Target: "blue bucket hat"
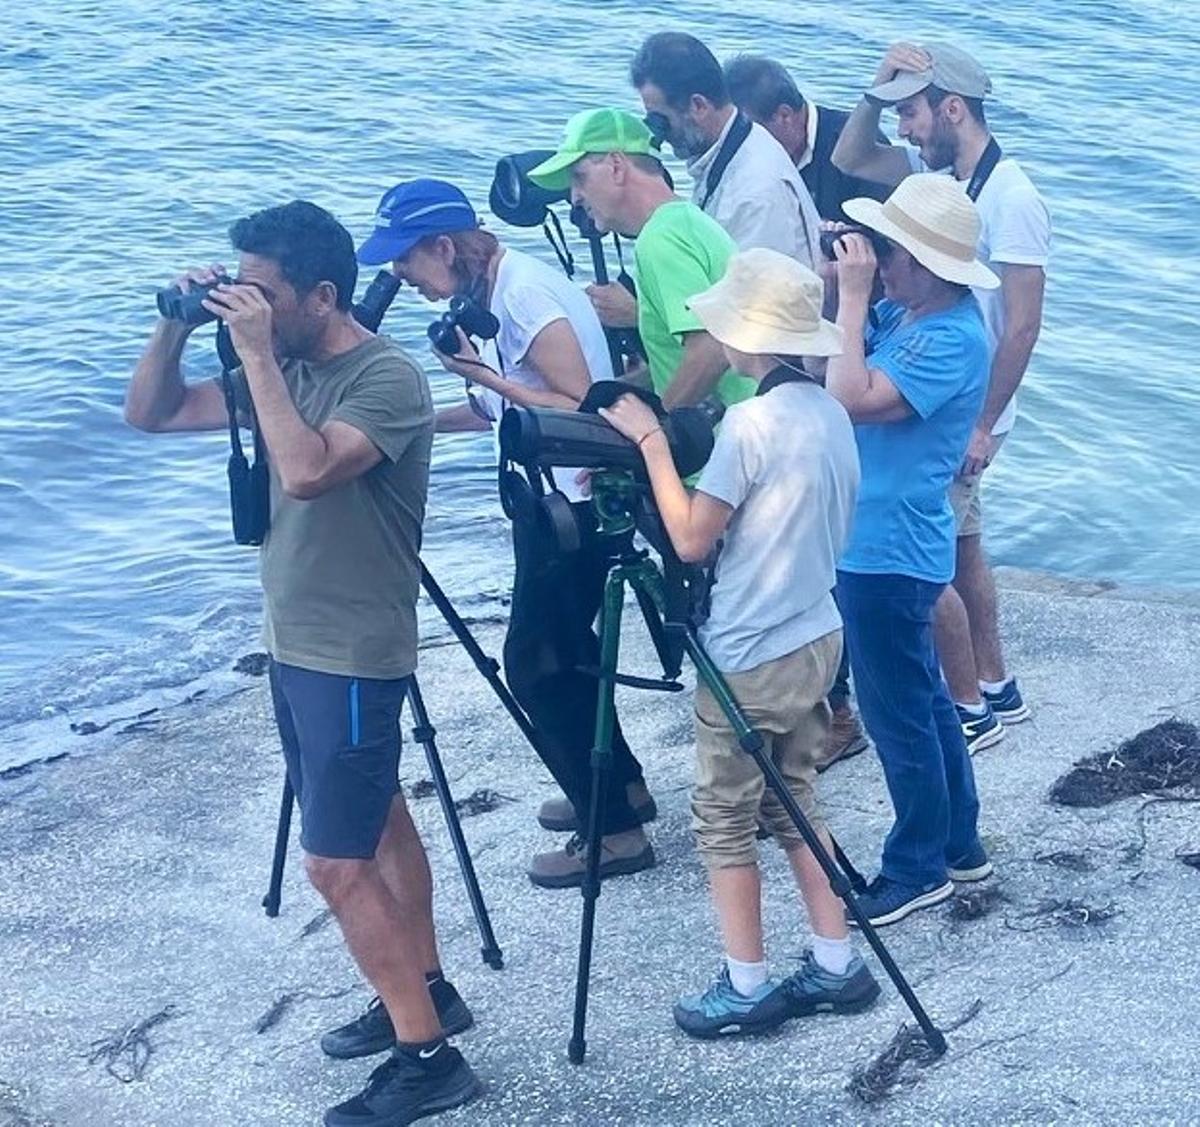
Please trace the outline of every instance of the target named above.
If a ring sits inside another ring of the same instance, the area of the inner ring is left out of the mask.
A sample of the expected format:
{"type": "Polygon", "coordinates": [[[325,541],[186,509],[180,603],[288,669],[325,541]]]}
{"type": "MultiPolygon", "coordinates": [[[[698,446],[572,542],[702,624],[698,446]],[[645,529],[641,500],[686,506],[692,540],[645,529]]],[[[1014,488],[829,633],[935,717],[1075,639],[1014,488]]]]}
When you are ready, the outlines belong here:
{"type": "Polygon", "coordinates": [[[417,179],[398,184],[383,195],[376,213],[374,233],[358,249],[358,261],[365,265],[380,265],[402,257],[423,238],[479,227],[478,217],[464,194],[454,185],[435,179],[417,179]]]}

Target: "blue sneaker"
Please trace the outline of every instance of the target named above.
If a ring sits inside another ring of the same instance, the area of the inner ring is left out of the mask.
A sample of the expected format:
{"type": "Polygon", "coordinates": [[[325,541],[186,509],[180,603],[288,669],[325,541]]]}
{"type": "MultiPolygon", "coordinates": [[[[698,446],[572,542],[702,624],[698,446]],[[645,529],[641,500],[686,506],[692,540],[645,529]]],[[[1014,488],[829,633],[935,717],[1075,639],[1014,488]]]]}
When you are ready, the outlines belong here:
{"type": "Polygon", "coordinates": [[[732,986],[727,966],[722,966],[721,972],[702,995],[683,995],[674,1006],[674,1020],[683,1031],[696,1038],[709,1039],[738,1034],[748,1035],[765,1033],[775,1028],[789,1017],[789,1006],[785,996],[777,983],[767,981],[750,996],[743,995],[732,986]]]}
{"type": "MultiPolygon", "coordinates": [[[[859,906],[872,925],[879,927],[898,922],[918,910],[941,903],[953,895],[953,883],[949,880],[924,886],[915,886],[899,883],[880,875],[870,882],[865,892],[856,897],[859,906]]],[[[847,925],[857,926],[856,921],[847,913],[847,925]]]]}
{"type": "Polygon", "coordinates": [[[836,975],[822,967],[809,950],[804,953],[801,968],[782,981],[780,988],[788,1001],[790,1017],[801,1017],[823,1012],[850,1013],[862,1011],[871,1006],[880,995],[880,986],[860,956],[854,955],[844,974],[836,975]]]}
{"type": "Polygon", "coordinates": [[[981,842],[977,839],[975,845],[962,857],[947,863],[947,872],[952,882],[969,883],[981,881],[992,875],[994,869],[981,842]]]}
{"type": "Polygon", "coordinates": [[[981,689],[983,699],[990,707],[993,713],[1005,724],[1018,723],[1028,718],[1031,713],[1021,695],[1015,677],[1010,677],[999,692],[989,692],[981,689]]]}
{"type": "Polygon", "coordinates": [[[959,705],[955,705],[969,755],[974,755],[981,750],[992,746],[1001,741],[1005,735],[1004,726],[985,700],[983,715],[977,715],[959,705]]]}

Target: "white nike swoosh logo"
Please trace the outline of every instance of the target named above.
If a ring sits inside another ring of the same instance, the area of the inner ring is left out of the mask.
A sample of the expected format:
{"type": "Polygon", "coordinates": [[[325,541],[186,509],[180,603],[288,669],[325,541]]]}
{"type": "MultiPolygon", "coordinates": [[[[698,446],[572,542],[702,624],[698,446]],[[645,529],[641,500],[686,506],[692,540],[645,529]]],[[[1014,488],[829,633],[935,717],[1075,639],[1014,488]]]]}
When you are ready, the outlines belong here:
{"type": "Polygon", "coordinates": [[[430,1059],[439,1052],[442,1046],[440,1045],[431,1050],[419,1050],[418,1054],[420,1059],[430,1059]]]}

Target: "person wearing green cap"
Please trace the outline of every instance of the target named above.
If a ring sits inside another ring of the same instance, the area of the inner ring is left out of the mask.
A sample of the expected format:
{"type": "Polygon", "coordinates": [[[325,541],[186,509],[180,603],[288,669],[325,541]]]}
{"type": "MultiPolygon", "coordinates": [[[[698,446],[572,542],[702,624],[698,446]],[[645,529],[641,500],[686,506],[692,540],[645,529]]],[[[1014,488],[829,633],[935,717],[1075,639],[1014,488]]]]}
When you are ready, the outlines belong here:
{"type": "Polygon", "coordinates": [[[532,181],[550,190],[570,189],[572,202],[583,207],[601,232],[613,231],[636,237],[635,260],[638,287],[637,322],[647,356],[651,385],[668,408],[695,404],[714,394],[726,406],[753,396],[755,384],[729,370],[721,348],[686,305],[690,299],[721,279],[736,245],[719,224],[698,207],[677,197],[663,176],[661,164],[652,151],[650,130],[634,114],[616,108],[584,111],[569,119],[559,151],[529,172],[532,181]]]}

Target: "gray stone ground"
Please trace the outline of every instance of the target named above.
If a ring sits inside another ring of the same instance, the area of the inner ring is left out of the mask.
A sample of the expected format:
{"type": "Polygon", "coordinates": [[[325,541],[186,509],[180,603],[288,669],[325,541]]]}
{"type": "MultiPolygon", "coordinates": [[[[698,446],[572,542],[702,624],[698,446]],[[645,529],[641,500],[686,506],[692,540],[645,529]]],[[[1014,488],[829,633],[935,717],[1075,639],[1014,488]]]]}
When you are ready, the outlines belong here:
{"type": "MultiPolygon", "coordinates": [[[[1200,607],[1018,575],[1007,577],[1003,631],[1036,716],[976,760],[984,828],[1007,903],[987,918],[957,924],[939,907],[882,934],[937,1021],[947,1024],[981,1000],[979,1015],[952,1035],[949,1055],[873,1109],[846,1094],[850,1070],[881,1052],[907,1013],[890,986],[876,1009],[859,1017],[810,1019],[761,1042],[694,1044],[672,1028],[672,998],[710,976],[720,956],[686,822],[691,733],[687,698],[624,693],[622,715],[663,812],[653,831],[659,868],[605,885],[600,907],[588,1059],[582,1068],[566,1062],[580,902],[577,892],[538,892],[523,877],[528,854],[552,840],[534,824],[534,809],[553,787],[462,652],[452,645],[424,651],[421,676],[456,795],[489,786],[515,800],[464,823],[507,964],[501,973],[486,968],[435,800],[413,803],[433,856],[444,963],[479,1019],[460,1045],[487,1085],[486,1098],[446,1120],[487,1124],[1100,1123],[1200,1120],[1197,1080],[1200,874],[1173,857],[1180,847],[1200,848],[1200,807],[1133,799],[1093,812],[1050,807],[1047,788],[1074,761],[1172,715],[1200,719],[1200,607]],[[1045,898],[1076,898],[1118,913],[1102,926],[1059,927],[1032,913],[1045,898]],[[1068,872],[1036,859],[1059,849],[1087,852],[1094,871],[1068,872]]],[[[316,1035],[355,1012],[368,998],[332,924],[320,927],[320,904],[292,863],[281,917],[268,921],[260,911],[282,772],[263,683],[254,680],[233,700],[186,705],[101,754],[73,756],[0,785],[0,1126],[315,1124],[325,1106],[355,1091],[372,1065],[323,1060],[316,1035]],[[153,1051],[142,1078],[125,1084],[88,1059],[92,1043],[169,1008],[174,1015],[148,1032],[153,1051]],[[255,1024],[285,994],[296,1000],[261,1034],[255,1024]]],[[[890,819],[878,764],[867,754],[825,775],[825,803],[834,832],[868,873],[890,819]]],[[[775,967],[785,970],[804,947],[806,928],[777,854],[768,848],[766,909],[775,967]]],[[[648,645],[631,629],[624,666],[650,669],[648,645]]],[[[411,748],[404,772],[409,783],[427,774],[411,748]]],[[[494,653],[500,638],[493,626],[480,635],[494,653]]]]}

